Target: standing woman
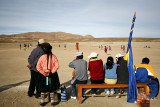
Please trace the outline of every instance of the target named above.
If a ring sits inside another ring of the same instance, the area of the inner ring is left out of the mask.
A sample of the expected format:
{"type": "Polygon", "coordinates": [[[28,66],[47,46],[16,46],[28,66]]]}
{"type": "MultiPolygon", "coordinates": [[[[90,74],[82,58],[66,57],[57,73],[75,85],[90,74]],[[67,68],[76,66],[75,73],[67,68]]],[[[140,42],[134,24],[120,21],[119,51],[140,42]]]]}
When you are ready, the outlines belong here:
{"type": "MultiPolygon", "coordinates": [[[[113,58],[114,57],[109,56],[107,59],[107,63],[104,64],[105,78],[105,83],[108,84],[116,84],[117,82],[117,76],[116,72],[117,68],[117,64],[114,63],[113,58]]],[[[109,95],[109,94],[113,95],[115,93],[114,88],[108,89],[107,87],[105,90],[105,94],[109,95]]]]}
{"type": "Polygon", "coordinates": [[[59,64],[57,59],[55,55],[53,54],[52,53],[52,46],[48,43],[43,43],[42,50],[43,48],[44,53],[45,54],[41,56],[37,64],[37,70],[43,75],[40,75],[39,80],[40,84],[39,86],[41,93],[41,100],[40,105],[44,106],[45,93],[50,93],[51,104],[53,107],[54,100],[53,102],[54,94],[59,88],[60,86],[59,78],[57,73],[58,67],[59,69],[59,64]]]}

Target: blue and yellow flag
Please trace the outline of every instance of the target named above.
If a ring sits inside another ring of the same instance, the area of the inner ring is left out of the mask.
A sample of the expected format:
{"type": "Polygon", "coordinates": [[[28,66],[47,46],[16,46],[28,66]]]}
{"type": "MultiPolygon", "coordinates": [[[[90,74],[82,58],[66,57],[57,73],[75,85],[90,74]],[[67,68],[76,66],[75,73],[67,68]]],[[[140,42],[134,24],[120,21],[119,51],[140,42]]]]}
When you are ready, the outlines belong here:
{"type": "Polygon", "coordinates": [[[137,102],[137,86],[136,82],[135,73],[133,67],[133,57],[131,43],[132,39],[132,35],[135,21],[136,17],[136,12],[135,12],[132,23],[130,34],[128,44],[127,53],[125,59],[126,61],[127,59],[128,65],[129,79],[128,93],[127,96],[127,102],[134,103],[136,100],[137,102]]]}

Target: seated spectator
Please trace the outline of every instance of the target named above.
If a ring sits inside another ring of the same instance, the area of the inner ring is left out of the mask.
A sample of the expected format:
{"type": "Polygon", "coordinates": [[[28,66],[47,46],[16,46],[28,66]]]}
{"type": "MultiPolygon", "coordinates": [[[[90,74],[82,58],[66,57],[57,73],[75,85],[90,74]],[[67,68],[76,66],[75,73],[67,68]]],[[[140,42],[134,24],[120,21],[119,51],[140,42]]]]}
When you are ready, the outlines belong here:
{"type": "MultiPolygon", "coordinates": [[[[90,72],[91,79],[90,77],[91,83],[95,84],[99,84],[104,83],[104,77],[103,64],[102,60],[97,58],[98,56],[98,54],[94,52],[93,51],[90,55],[89,57],[88,55],[89,61],[88,69],[90,72]]],[[[95,88],[91,89],[92,94],[95,95],[97,90],[98,89],[95,88]]]]}
{"type": "MultiPolygon", "coordinates": [[[[116,53],[116,57],[115,55],[117,62],[117,83],[120,84],[128,84],[129,80],[129,74],[127,65],[127,61],[125,60],[124,59],[124,55],[121,55],[119,52],[117,55],[116,53]]],[[[128,92],[128,88],[125,88],[124,87],[123,92],[127,93],[128,92]]],[[[119,89],[115,89],[117,95],[118,94],[120,93],[119,90],[119,89]]],[[[117,98],[120,96],[115,97],[117,98]]]]}
{"type": "Polygon", "coordinates": [[[136,81],[139,83],[148,83],[148,85],[151,90],[150,95],[149,97],[152,98],[156,97],[158,95],[159,89],[159,85],[158,78],[157,78],[155,73],[152,68],[149,64],[150,61],[149,58],[145,57],[147,58],[143,58],[142,61],[142,63],[136,66],[136,75],[135,73],[136,77],[136,81]]]}
{"type": "Polygon", "coordinates": [[[73,68],[75,69],[75,73],[73,78],[71,82],[71,97],[72,99],[76,99],[77,94],[76,87],[77,84],[86,84],[88,79],[87,68],[87,61],[83,60],[83,52],[77,52],[75,58],[76,56],[76,59],[69,63],[69,67],[73,68]]]}
{"type": "MultiPolygon", "coordinates": [[[[104,64],[105,78],[105,83],[108,84],[116,84],[117,82],[117,76],[116,72],[117,68],[117,64],[114,63],[113,58],[114,57],[109,56],[107,59],[107,63],[104,64]]],[[[106,87],[105,92],[108,96],[109,94],[113,95],[115,93],[114,88],[109,89],[107,88],[106,87]]]]}

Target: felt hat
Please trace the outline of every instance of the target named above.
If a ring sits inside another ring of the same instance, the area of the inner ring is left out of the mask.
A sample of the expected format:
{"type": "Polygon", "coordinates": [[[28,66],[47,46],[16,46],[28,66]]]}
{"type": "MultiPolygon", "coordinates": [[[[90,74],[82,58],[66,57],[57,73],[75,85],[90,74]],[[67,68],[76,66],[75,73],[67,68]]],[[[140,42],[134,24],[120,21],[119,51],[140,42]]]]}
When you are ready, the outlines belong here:
{"type": "Polygon", "coordinates": [[[45,40],[44,39],[40,39],[38,40],[39,44],[45,43],[45,40]]]}

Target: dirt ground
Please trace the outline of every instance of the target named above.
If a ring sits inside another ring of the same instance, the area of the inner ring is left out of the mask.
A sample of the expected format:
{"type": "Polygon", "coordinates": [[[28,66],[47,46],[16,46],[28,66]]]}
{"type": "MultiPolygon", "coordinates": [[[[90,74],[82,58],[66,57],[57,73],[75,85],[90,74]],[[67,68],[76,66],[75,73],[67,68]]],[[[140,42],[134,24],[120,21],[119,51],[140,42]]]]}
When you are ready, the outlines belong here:
{"type": "MultiPolygon", "coordinates": [[[[0,107],[39,107],[40,105],[39,106],[40,99],[36,99],[33,95],[31,98],[27,96],[28,87],[30,79],[30,72],[28,68],[26,66],[28,63],[27,59],[30,54],[31,51],[35,48],[37,43],[34,42],[32,47],[27,49],[25,52],[22,47],[21,51],[18,44],[20,43],[0,43],[0,74],[1,72],[0,79],[0,107]]],[[[87,107],[85,106],[92,107],[107,107],[105,106],[112,107],[134,107],[138,106],[134,103],[127,103],[127,97],[125,96],[120,97],[122,98],[117,99],[114,97],[90,97],[83,99],[83,100],[82,104],[79,104],[77,100],[70,99],[70,82],[72,75],[72,69],[68,67],[69,62],[71,62],[74,58],[76,51],[75,47],[75,43],[68,42],[58,43],[59,42],[54,43],[50,42],[53,47],[53,52],[57,57],[59,61],[60,67],[58,71],[58,73],[60,80],[61,84],[65,84],[67,87],[67,102],[61,102],[58,104],[54,106],[59,107],[87,107]],[[68,45],[67,46],[66,51],[64,48],[64,44],[68,45]],[[62,47],[58,47],[59,43],[62,47]]],[[[160,42],[132,42],[132,49],[133,53],[134,63],[136,65],[140,63],[143,57],[149,57],[150,59],[150,64],[153,68],[159,79],[160,79],[160,42]],[[146,45],[151,47],[149,48],[144,48],[146,45]]],[[[108,56],[113,56],[115,60],[115,55],[118,53],[124,54],[126,53],[121,50],[121,45],[125,45],[127,49],[127,42],[80,42],[80,50],[84,52],[84,59],[88,61],[88,56],[89,56],[91,52],[96,52],[99,54],[99,58],[103,60],[104,64],[105,63],[108,56]],[[105,55],[103,48],[102,51],[99,47],[99,45],[109,45],[112,47],[112,51],[108,51],[107,55],[106,53],[105,55]]],[[[151,107],[159,107],[160,101],[160,93],[157,98],[153,100],[151,100],[151,107]]],[[[50,103],[49,102],[46,106],[46,107],[50,107],[50,103]]]]}

